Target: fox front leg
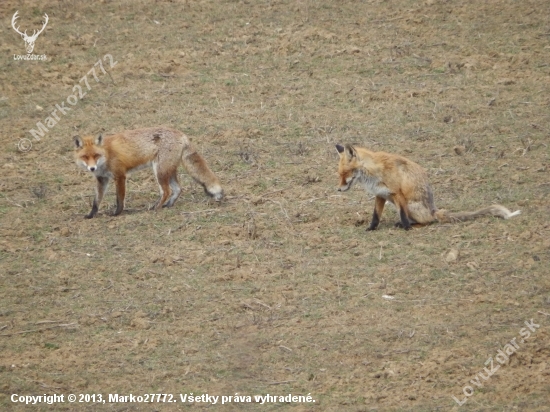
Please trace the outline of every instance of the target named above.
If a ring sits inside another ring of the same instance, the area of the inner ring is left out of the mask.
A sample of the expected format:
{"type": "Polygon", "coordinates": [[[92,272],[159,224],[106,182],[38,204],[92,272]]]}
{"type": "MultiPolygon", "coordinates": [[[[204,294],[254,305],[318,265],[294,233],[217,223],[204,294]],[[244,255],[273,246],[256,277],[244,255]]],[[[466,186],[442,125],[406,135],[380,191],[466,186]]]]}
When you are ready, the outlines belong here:
{"type": "Polygon", "coordinates": [[[375,230],[378,226],[380,221],[380,219],[385,205],[386,199],[378,196],[375,199],[375,205],[373,213],[372,220],[369,226],[366,230],[369,231],[375,230]]]}
{"type": "Polygon", "coordinates": [[[107,188],[109,181],[108,177],[97,176],[96,179],[97,181],[96,194],[94,198],[91,212],[84,217],[89,219],[94,217],[97,213],[105,192],[107,188]]]}

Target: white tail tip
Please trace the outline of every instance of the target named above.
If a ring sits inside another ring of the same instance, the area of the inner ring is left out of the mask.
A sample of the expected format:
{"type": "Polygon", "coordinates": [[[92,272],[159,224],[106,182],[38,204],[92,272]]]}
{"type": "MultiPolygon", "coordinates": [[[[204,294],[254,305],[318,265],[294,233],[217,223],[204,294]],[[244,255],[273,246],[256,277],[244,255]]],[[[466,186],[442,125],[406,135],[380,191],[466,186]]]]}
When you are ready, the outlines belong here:
{"type": "Polygon", "coordinates": [[[223,189],[219,185],[215,184],[217,185],[212,186],[207,189],[206,190],[209,195],[216,201],[220,201],[223,199],[224,195],[223,189]]]}
{"type": "Polygon", "coordinates": [[[521,214],[521,212],[522,211],[518,210],[514,212],[513,212],[508,215],[506,219],[508,219],[521,214]]]}

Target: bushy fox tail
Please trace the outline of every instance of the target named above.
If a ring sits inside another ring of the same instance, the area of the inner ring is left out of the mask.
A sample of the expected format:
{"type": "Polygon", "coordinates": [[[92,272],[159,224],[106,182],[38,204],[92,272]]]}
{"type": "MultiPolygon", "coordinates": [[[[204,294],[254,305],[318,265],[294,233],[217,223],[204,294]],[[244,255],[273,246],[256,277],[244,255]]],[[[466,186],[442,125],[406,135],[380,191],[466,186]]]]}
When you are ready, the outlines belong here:
{"type": "Polygon", "coordinates": [[[205,192],[219,202],[224,196],[223,190],[217,177],[208,166],[204,158],[189,144],[184,150],[182,156],[182,164],[193,179],[203,186],[205,192]]]}
{"type": "Polygon", "coordinates": [[[447,211],[443,209],[436,211],[434,215],[439,222],[446,223],[461,221],[473,220],[478,217],[489,215],[500,217],[504,219],[509,219],[520,214],[520,210],[512,212],[503,206],[499,205],[494,205],[472,212],[462,212],[452,213],[447,211]]]}

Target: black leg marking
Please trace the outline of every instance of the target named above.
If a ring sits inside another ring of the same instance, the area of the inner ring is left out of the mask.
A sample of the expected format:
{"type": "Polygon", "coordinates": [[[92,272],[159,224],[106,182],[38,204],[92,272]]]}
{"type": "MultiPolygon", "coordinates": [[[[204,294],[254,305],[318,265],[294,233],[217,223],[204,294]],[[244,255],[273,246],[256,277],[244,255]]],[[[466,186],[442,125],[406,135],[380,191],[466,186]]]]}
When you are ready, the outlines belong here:
{"type": "Polygon", "coordinates": [[[116,189],[117,193],[116,202],[116,209],[112,215],[113,216],[117,216],[121,214],[123,210],[124,206],[126,180],[126,176],[120,176],[116,178],[116,189]]]}
{"type": "Polygon", "coordinates": [[[113,212],[112,216],[117,216],[121,214],[123,210],[123,202],[120,202],[117,198],[117,203],[115,211],[113,212]]]}
{"type": "Polygon", "coordinates": [[[372,220],[369,226],[366,230],[369,231],[376,230],[377,226],[378,227],[380,220],[380,219],[376,210],[376,207],[375,210],[374,209],[372,220]]]}
{"type": "Polygon", "coordinates": [[[109,182],[109,178],[100,176],[96,177],[96,181],[97,185],[96,190],[96,194],[94,198],[91,212],[84,217],[88,219],[95,217],[94,216],[97,214],[99,206],[106,190],[109,182]]]}
{"type": "MultiPolygon", "coordinates": [[[[416,224],[420,224],[417,221],[412,218],[409,217],[408,219],[411,226],[416,224]]],[[[397,221],[394,226],[398,228],[403,228],[403,223],[401,221],[397,221]]]]}
{"type": "Polygon", "coordinates": [[[411,225],[407,216],[404,209],[402,208],[400,208],[400,219],[401,217],[400,227],[406,230],[410,230],[411,229],[411,225]]]}
{"type": "Polygon", "coordinates": [[[98,211],[98,205],[95,199],[94,199],[91,212],[87,215],[85,215],[86,220],[87,219],[90,219],[94,217],[98,211]]]}
{"type": "Polygon", "coordinates": [[[381,216],[383,212],[386,201],[386,199],[378,196],[375,199],[375,206],[374,208],[372,220],[370,226],[366,229],[369,231],[374,230],[378,227],[380,220],[381,216]]]}

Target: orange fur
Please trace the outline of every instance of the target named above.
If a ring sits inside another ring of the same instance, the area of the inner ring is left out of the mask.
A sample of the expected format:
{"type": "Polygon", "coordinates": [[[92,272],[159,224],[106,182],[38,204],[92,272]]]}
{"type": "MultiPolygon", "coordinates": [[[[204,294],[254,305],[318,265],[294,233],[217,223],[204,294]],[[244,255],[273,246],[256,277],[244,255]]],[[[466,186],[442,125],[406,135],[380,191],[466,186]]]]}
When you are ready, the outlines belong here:
{"type": "Polygon", "coordinates": [[[177,177],[177,168],[182,163],[191,176],[204,187],[206,193],[220,201],[223,196],[223,191],[215,174],[211,171],[203,158],[194,149],[185,135],[177,130],[161,127],[126,131],[103,138],[101,135],[96,138],[89,136],[82,138],[75,136],[75,159],[77,164],[95,174],[97,181],[97,188],[92,210],[86,217],[91,218],[96,214],[110,179],[115,181],[117,197],[117,206],[114,215],[120,214],[124,207],[126,177],[129,172],[151,165],[160,188],[160,198],[155,207],[172,206],[179,196],[181,190],[177,177]]]}
{"type": "Polygon", "coordinates": [[[343,146],[336,145],[340,158],[338,171],[340,178],[340,184],[339,191],[347,191],[355,182],[364,185],[365,189],[376,196],[373,218],[368,230],[373,230],[377,228],[386,201],[393,203],[399,211],[400,221],[395,225],[408,230],[414,224],[422,225],[430,223],[436,220],[446,222],[469,220],[485,215],[492,215],[507,219],[521,213],[517,211],[513,213],[501,205],[495,205],[472,212],[449,213],[443,210],[437,210],[433,198],[433,194],[426,171],[416,163],[402,156],[383,152],[373,152],[363,148],[356,148],[350,145],[343,146]]]}

